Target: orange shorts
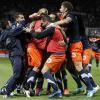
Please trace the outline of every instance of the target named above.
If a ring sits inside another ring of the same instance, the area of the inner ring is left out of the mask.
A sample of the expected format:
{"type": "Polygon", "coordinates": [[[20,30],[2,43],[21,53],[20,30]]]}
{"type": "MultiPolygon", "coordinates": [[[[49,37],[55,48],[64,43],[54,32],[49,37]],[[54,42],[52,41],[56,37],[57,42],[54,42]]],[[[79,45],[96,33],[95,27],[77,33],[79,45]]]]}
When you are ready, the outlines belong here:
{"type": "Polygon", "coordinates": [[[95,54],[95,58],[99,60],[100,60],[100,52],[96,52],[95,54]]]}
{"type": "Polygon", "coordinates": [[[60,68],[65,59],[66,55],[64,54],[59,55],[55,54],[56,55],[52,54],[46,61],[44,65],[45,66],[49,67],[53,73],[56,73],[60,68]]]}
{"type": "Polygon", "coordinates": [[[42,60],[42,53],[33,43],[29,43],[28,46],[27,51],[28,59],[28,63],[29,65],[35,67],[33,66],[37,67],[40,67],[42,60]]]}
{"type": "Polygon", "coordinates": [[[82,63],[84,64],[88,64],[91,58],[92,54],[92,49],[90,48],[86,49],[83,51],[83,56],[82,63]]]}
{"type": "Polygon", "coordinates": [[[92,53],[94,58],[100,60],[100,52],[97,52],[93,51],[92,53]]]}
{"type": "Polygon", "coordinates": [[[82,42],[75,42],[77,43],[72,43],[70,47],[71,55],[73,63],[74,62],[80,62],[81,61],[82,63],[82,55],[83,47],[82,42]]]}

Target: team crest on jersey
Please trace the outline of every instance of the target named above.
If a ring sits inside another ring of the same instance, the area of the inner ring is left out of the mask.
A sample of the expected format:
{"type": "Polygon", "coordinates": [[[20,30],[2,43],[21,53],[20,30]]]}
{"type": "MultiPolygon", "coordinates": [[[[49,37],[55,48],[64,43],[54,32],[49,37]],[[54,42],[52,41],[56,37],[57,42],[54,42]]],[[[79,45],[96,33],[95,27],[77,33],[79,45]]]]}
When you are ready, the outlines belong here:
{"type": "Polygon", "coordinates": [[[49,63],[53,62],[52,61],[51,57],[50,59],[49,57],[46,62],[49,63]]]}
{"type": "Polygon", "coordinates": [[[72,52],[72,56],[73,58],[76,57],[76,53],[74,52],[72,52]]]}
{"type": "Polygon", "coordinates": [[[84,54],[83,59],[84,60],[86,60],[86,56],[84,54]]]}

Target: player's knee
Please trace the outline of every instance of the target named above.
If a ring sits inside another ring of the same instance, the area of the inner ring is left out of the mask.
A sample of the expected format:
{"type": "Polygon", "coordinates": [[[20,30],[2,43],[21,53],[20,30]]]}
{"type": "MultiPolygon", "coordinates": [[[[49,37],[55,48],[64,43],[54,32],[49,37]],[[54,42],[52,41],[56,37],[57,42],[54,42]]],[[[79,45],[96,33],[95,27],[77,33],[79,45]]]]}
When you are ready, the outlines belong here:
{"type": "Polygon", "coordinates": [[[43,74],[49,70],[49,67],[46,66],[45,65],[41,71],[42,73],[43,74]]]}
{"type": "Polygon", "coordinates": [[[77,71],[81,71],[83,69],[82,64],[82,62],[74,62],[75,67],[77,71]]]}

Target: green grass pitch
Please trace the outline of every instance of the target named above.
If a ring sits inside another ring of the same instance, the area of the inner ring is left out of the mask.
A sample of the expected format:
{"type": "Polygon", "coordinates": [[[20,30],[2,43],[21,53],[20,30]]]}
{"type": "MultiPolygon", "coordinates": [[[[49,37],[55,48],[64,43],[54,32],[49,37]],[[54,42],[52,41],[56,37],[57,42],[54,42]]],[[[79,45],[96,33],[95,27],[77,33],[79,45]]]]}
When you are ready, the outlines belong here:
{"type": "MultiPolygon", "coordinates": [[[[0,88],[1,88],[10,76],[12,74],[12,70],[11,65],[8,59],[2,58],[0,58],[0,88]]],[[[44,96],[46,89],[47,83],[45,80],[44,84],[44,88],[42,94],[44,95],[40,96],[37,96],[39,97],[35,96],[30,98],[28,98],[24,96],[15,96],[11,98],[7,98],[7,100],[48,100],[48,98],[45,94],[44,96]]],[[[82,94],[75,96],[65,97],[64,95],[63,98],[60,100],[64,99],[62,100],[100,100],[100,89],[92,98],[88,98],[82,94]]],[[[92,72],[94,79],[99,86],[100,86],[100,65],[98,68],[95,66],[95,62],[93,63],[92,72]]],[[[72,91],[76,89],[76,85],[69,73],[68,74],[68,86],[71,92],[72,91]]],[[[4,100],[2,96],[0,94],[0,100],[4,100]]],[[[55,100],[57,99],[52,99],[55,100]]]]}

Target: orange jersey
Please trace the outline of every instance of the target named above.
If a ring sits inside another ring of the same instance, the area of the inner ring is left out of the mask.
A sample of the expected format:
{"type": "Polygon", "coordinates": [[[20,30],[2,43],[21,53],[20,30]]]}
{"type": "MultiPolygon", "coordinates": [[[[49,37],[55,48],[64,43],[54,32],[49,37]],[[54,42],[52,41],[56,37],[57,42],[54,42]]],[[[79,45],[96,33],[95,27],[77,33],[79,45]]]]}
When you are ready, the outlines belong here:
{"type": "Polygon", "coordinates": [[[63,35],[62,34],[59,28],[55,28],[54,30],[53,37],[52,35],[51,39],[48,44],[47,48],[47,52],[65,52],[66,48],[66,46],[65,45],[61,45],[60,42],[64,41],[63,35]]]}
{"type": "MultiPolygon", "coordinates": [[[[47,41],[47,37],[45,38],[39,39],[33,38],[32,40],[36,45],[39,49],[45,49],[47,41]]],[[[37,20],[39,21],[36,21],[32,28],[32,30],[36,30],[41,28],[41,24],[42,24],[41,20],[37,20]]]]}
{"type": "Polygon", "coordinates": [[[95,42],[100,40],[100,38],[95,38],[91,37],[93,38],[89,38],[90,43],[91,42],[95,42]]]}

